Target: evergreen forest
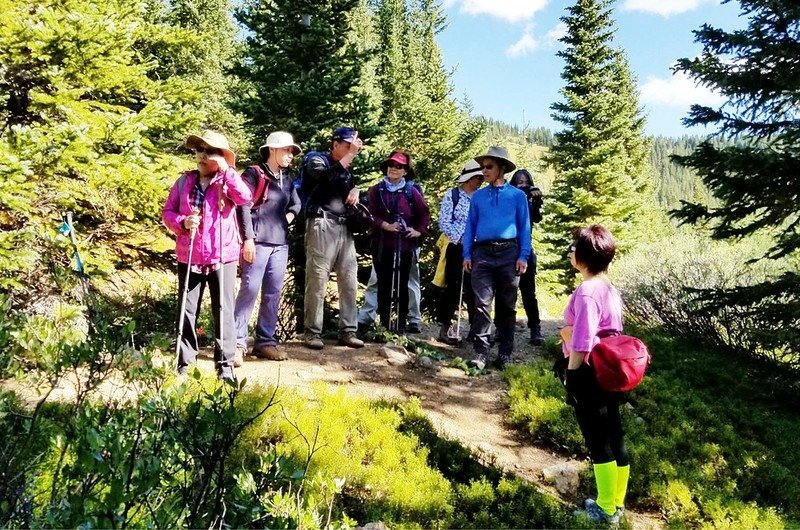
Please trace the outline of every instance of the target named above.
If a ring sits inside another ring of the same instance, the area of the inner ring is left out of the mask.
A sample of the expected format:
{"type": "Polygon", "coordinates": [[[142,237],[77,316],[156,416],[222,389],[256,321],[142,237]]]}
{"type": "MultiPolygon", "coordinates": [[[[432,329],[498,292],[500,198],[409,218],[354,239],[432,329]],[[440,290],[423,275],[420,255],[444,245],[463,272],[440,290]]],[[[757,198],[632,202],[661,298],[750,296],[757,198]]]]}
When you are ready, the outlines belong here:
{"type": "MultiPolygon", "coordinates": [[[[0,0],[0,399],[0,528],[349,528],[381,523],[390,528],[584,528],[587,523],[572,516],[579,498],[564,498],[504,470],[437,432],[422,402],[355,399],[332,386],[318,385],[310,396],[279,385],[266,387],[241,379],[223,384],[198,369],[179,379],[172,368],[178,301],[174,238],[161,222],[162,206],[180,173],[195,167],[185,138],[209,129],[226,134],[240,171],[259,161],[259,147],[271,131],[288,130],[305,151],[327,151],[335,127],[353,125],[365,143],[353,166],[362,192],[381,178],[380,163],[394,148],[410,152],[433,219],[464,163],[495,145],[505,146],[519,167],[529,168],[544,197],[544,217],[532,236],[538,259],[537,289],[543,319],[557,322],[579,278],[564,255],[576,229],[597,222],[609,227],[619,247],[609,275],[625,301],[626,331],[645,340],[654,356],[646,377],[623,410],[634,472],[625,508],[664,528],[797,528],[800,517],[800,246],[800,4],[793,0],[733,0],[746,24],[738,30],[702,25],[693,32],[704,52],[693,58],[675,58],[675,70],[726,96],[719,109],[695,104],[683,122],[711,131],[708,136],[649,136],[634,73],[615,37],[617,3],[613,0],[572,0],[564,3],[565,35],[556,54],[563,65],[559,98],[549,104],[557,131],[534,123],[510,124],[474,114],[468,100],[456,93],[436,38],[448,22],[440,0],[0,0]],[[69,398],[58,397],[66,384],[74,388],[69,398]]],[[[566,458],[589,459],[576,420],[550,367],[562,351],[555,332],[542,347],[530,348],[530,361],[504,369],[503,419],[526,442],[566,458]]],[[[291,263],[281,303],[280,336],[288,342],[296,337],[297,308],[302,308],[302,266],[291,263]]],[[[433,225],[420,257],[425,319],[433,321],[437,292],[430,284],[437,265],[439,228],[433,225]]],[[[429,341],[396,337],[381,329],[370,340],[402,342],[412,354],[441,364],[448,353],[429,341]]],[[[371,263],[368,244],[357,240],[360,284],[365,285],[371,263]]],[[[336,298],[331,295],[325,322],[336,322],[336,298]]],[[[592,476],[582,471],[580,494],[591,492],[592,476]]],[[[468,378],[487,377],[457,358],[468,378]]]]}

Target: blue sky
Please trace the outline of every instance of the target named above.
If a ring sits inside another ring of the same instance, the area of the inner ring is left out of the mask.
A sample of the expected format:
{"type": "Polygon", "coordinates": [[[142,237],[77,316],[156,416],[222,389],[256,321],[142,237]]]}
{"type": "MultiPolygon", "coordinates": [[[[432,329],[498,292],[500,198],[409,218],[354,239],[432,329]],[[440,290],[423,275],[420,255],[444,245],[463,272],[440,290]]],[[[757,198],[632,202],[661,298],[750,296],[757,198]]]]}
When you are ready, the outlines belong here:
{"type": "MultiPolygon", "coordinates": [[[[454,97],[471,101],[474,113],[522,126],[524,121],[528,127],[544,126],[556,130],[561,127],[551,119],[549,105],[559,98],[563,61],[555,55],[561,45],[557,40],[565,32],[560,20],[571,0],[443,0],[449,26],[438,36],[446,67],[453,70],[454,97]]],[[[691,32],[705,23],[728,30],[744,27],[747,21],[740,14],[738,2],[722,4],[717,0],[617,0],[613,10],[617,28],[615,45],[625,51],[639,86],[641,103],[647,117],[647,134],[674,136],[689,133],[702,134],[709,131],[697,128],[688,131],[680,122],[693,102],[716,106],[722,102],[719,96],[682,75],[673,75],[670,68],[678,58],[695,56],[702,50],[691,32]]]]}

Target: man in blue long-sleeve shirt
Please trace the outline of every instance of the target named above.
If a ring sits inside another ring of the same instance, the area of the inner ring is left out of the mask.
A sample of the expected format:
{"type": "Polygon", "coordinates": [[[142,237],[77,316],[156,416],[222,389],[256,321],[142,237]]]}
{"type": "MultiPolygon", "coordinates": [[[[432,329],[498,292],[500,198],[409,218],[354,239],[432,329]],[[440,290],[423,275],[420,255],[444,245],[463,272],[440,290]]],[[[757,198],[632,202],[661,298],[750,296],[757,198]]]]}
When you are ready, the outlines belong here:
{"type": "Polygon", "coordinates": [[[498,365],[501,369],[512,361],[517,296],[520,276],[525,272],[531,249],[530,225],[527,199],[523,192],[505,182],[505,174],[517,168],[509,158],[507,150],[501,147],[490,147],[486,155],[474,158],[482,167],[484,181],[489,185],[473,193],[463,239],[464,269],[472,274],[472,285],[475,298],[475,313],[473,327],[475,331],[475,356],[469,363],[481,370],[486,366],[492,320],[490,315],[491,303],[495,297],[495,320],[498,338],[498,365]]]}

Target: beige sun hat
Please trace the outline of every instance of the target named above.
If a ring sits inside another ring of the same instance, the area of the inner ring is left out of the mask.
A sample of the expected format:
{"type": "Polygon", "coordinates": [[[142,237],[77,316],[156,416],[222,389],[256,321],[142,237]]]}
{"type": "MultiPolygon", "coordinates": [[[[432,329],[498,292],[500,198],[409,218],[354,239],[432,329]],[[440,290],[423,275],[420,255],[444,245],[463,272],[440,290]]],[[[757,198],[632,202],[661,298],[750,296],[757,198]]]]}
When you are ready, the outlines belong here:
{"type": "Polygon", "coordinates": [[[481,166],[478,162],[473,159],[467,162],[464,166],[461,172],[457,177],[457,183],[464,183],[468,181],[472,178],[476,176],[482,176],[482,170],[481,166]]]}
{"type": "Polygon", "coordinates": [[[230,149],[228,139],[220,133],[210,130],[206,130],[200,136],[196,135],[189,135],[185,143],[186,148],[194,149],[201,144],[205,144],[213,148],[220,149],[223,153],[225,159],[229,166],[235,167],[235,153],[230,149]]]}
{"type": "Polygon", "coordinates": [[[516,170],[516,165],[510,158],[506,148],[497,146],[491,146],[485,155],[479,156],[474,159],[477,162],[482,165],[484,159],[488,157],[504,161],[506,166],[505,173],[506,173],[516,170]]]}
{"type": "Polygon", "coordinates": [[[285,131],[276,131],[269,134],[265,143],[259,148],[259,152],[263,158],[268,158],[268,148],[279,148],[292,147],[292,151],[295,156],[302,152],[300,146],[295,143],[291,134],[285,131]]]}

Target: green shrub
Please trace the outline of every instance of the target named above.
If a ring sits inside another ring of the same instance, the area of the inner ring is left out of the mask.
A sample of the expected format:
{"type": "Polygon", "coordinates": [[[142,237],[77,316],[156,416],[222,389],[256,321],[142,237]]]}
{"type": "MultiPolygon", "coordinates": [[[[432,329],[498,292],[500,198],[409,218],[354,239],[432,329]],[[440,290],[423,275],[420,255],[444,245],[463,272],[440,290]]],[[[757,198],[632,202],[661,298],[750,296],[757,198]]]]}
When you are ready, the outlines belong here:
{"type": "MultiPolygon", "coordinates": [[[[743,294],[724,303],[717,302],[715,293],[732,292],[758,284],[769,278],[775,279],[788,270],[797,270],[798,262],[790,256],[779,262],[771,260],[754,261],[764,255],[767,242],[751,239],[735,243],[713,241],[686,229],[672,238],[636,248],[613,263],[611,274],[624,299],[628,321],[643,327],[660,327],[672,335],[737,352],[741,355],[764,359],[800,369],[800,356],[794,331],[771,316],[763,301],[749,303],[743,294]]],[[[780,300],[771,299],[767,304],[780,304],[780,300]]]]}
{"type": "Polygon", "coordinates": [[[453,485],[452,502],[453,516],[445,526],[452,528],[563,528],[569,526],[571,519],[569,512],[557,499],[539,491],[535,487],[497,469],[479,462],[471,452],[456,442],[439,437],[429,419],[425,417],[418,400],[413,399],[398,407],[403,417],[401,430],[414,433],[429,451],[428,463],[440,471],[453,485]]]}
{"type": "MultiPolygon", "coordinates": [[[[635,405],[623,405],[623,418],[633,470],[628,498],[629,504],[660,509],[672,526],[728,528],[792,526],[800,514],[796,500],[800,495],[800,450],[795,442],[800,436],[796,387],[774,384],[776,370],[750,361],[731,363],[729,354],[690,345],[658,335],[636,332],[652,347],[653,363],[643,383],[632,394],[635,405]]],[[[509,401],[512,421],[537,438],[544,439],[554,446],[576,448],[577,424],[569,426],[564,415],[574,414],[566,404],[546,406],[558,391],[549,380],[546,365],[538,364],[505,370],[510,384],[509,401]]],[[[577,443],[579,454],[586,454],[581,443],[577,443]]]]}
{"type": "Polygon", "coordinates": [[[346,397],[343,390],[332,391],[319,384],[311,398],[300,394],[280,393],[280,406],[253,425],[252,432],[257,432],[264,439],[274,441],[279,449],[306,467],[309,475],[319,473],[344,481],[343,494],[351,499],[346,506],[357,511],[349,514],[358,520],[411,521],[427,526],[450,516],[452,509],[448,502],[450,487],[446,479],[427,464],[427,452],[414,436],[399,434],[400,416],[396,411],[373,405],[366,400],[346,397]]]}
{"type": "Polygon", "coordinates": [[[548,363],[541,362],[529,366],[513,365],[507,368],[504,375],[509,384],[507,401],[509,406],[509,423],[523,429],[536,439],[548,445],[556,447],[573,454],[583,452],[583,440],[572,408],[565,405],[565,395],[563,386],[553,374],[548,363]]]}

